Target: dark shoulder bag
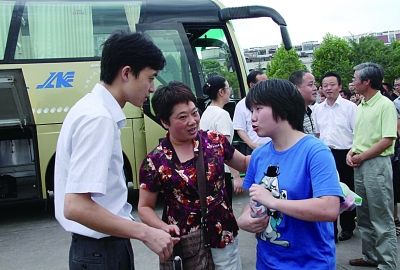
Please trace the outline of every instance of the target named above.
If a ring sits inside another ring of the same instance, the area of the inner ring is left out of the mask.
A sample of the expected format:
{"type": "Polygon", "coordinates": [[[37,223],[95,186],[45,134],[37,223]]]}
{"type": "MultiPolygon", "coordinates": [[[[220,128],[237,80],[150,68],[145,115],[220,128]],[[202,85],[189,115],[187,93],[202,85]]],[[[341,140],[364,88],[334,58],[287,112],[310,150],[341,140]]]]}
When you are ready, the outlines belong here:
{"type": "Polygon", "coordinates": [[[199,148],[198,157],[196,163],[197,178],[201,210],[202,217],[201,220],[201,229],[180,237],[180,240],[174,247],[173,255],[165,262],[160,264],[160,270],[214,270],[215,268],[213,261],[211,252],[207,226],[207,220],[206,216],[207,212],[206,197],[206,184],[203,149],[202,147],[201,138],[199,138],[199,148]]]}

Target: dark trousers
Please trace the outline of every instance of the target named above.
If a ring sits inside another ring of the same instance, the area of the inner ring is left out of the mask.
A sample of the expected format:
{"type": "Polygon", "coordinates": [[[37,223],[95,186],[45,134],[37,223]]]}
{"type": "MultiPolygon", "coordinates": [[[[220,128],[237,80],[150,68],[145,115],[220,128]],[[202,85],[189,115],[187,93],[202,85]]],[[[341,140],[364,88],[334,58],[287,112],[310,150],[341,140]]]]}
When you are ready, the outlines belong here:
{"type": "MultiPolygon", "coordinates": [[[[339,174],[340,181],[348,186],[350,190],[354,191],[354,173],[353,168],[346,164],[346,156],[349,150],[341,150],[331,149],[331,151],[335,160],[337,170],[339,174]]],[[[351,211],[344,211],[340,216],[340,224],[342,231],[347,231],[352,232],[355,228],[355,223],[356,211],[355,209],[351,211]]],[[[335,238],[338,235],[337,220],[334,221],[335,238]]]]}
{"type": "Polygon", "coordinates": [[[233,204],[233,189],[232,178],[231,173],[225,173],[225,185],[229,201],[231,207],[232,205],[232,209],[233,207],[232,202],[233,204]]]}
{"type": "Polygon", "coordinates": [[[122,270],[134,270],[134,257],[130,239],[126,239],[114,237],[108,237],[97,239],[92,238],[76,234],[72,234],[72,238],[69,256],[69,268],[72,270],[92,269],[101,270],[115,269],[122,270]]]}

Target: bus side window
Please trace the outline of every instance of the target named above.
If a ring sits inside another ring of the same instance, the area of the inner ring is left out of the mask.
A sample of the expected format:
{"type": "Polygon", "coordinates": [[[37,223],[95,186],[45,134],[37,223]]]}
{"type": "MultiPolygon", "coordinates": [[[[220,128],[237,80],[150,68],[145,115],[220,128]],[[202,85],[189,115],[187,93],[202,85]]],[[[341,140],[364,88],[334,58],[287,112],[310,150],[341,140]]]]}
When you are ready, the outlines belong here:
{"type": "Polygon", "coordinates": [[[7,42],[11,19],[14,6],[14,2],[2,2],[0,5],[0,60],[3,60],[4,58],[5,49],[7,42]]]}
{"type": "Polygon", "coordinates": [[[227,43],[226,37],[222,29],[204,29],[201,36],[192,41],[192,45],[196,48],[197,54],[201,64],[204,80],[207,80],[210,76],[217,75],[223,76],[229,83],[230,87],[232,87],[231,99],[237,100],[241,99],[240,88],[236,71],[236,69],[232,60],[232,53],[227,43]]]}
{"type": "Polygon", "coordinates": [[[189,86],[193,91],[195,91],[192,74],[187,56],[180,36],[177,30],[173,29],[166,30],[146,30],[145,33],[150,36],[163,53],[166,59],[166,65],[163,70],[159,71],[157,78],[160,85],[164,85],[169,83],[171,81],[177,81],[182,82],[189,86]]]}
{"type": "Polygon", "coordinates": [[[95,3],[83,2],[65,3],[27,2],[23,13],[21,27],[18,38],[15,59],[31,59],[80,58],[97,57],[101,56],[101,46],[103,43],[113,31],[121,29],[135,31],[135,25],[139,21],[140,11],[140,4],[118,4],[103,2],[95,3]]]}

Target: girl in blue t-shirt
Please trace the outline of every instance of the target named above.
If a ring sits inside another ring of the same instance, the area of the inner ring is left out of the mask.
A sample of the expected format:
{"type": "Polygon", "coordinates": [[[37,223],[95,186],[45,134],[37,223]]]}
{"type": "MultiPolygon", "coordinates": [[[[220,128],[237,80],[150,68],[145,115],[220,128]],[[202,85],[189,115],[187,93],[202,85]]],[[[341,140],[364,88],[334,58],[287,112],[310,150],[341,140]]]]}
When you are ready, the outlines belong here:
{"type": "Polygon", "coordinates": [[[336,269],[334,233],[332,222],[339,216],[340,198],[342,194],[338,179],[334,160],[330,150],[314,136],[303,134],[303,119],[305,112],[305,103],[299,91],[287,80],[272,79],[257,84],[251,88],[246,98],[246,105],[252,112],[253,128],[259,137],[270,137],[272,141],[255,149],[252,154],[244,182],[243,187],[249,189],[251,199],[261,204],[267,208],[267,215],[256,218],[251,217],[249,204],[245,206],[241,215],[238,219],[238,224],[241,229],[258,234],[256,269],[336,269]]]}

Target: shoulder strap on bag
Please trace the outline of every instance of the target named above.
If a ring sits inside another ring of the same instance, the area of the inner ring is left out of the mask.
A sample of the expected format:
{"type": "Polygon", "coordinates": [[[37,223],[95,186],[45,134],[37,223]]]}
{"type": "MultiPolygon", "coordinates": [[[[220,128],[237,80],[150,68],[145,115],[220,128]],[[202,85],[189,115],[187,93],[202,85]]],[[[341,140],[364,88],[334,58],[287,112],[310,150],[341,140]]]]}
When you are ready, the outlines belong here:
{"type": "Polygon", "coordinates": [[[204,244],[205,248],[210,248],[210,243],[208,234],[207,223],[207,215],[206,192],[206,182],[204,162],[204,157],[201,138],[199,135],[198,156],[196,163],[197,179],[199,194],[201,209],[202,218],[201,219],[201,226],[203,234],[204,240],[204,244]]]}

